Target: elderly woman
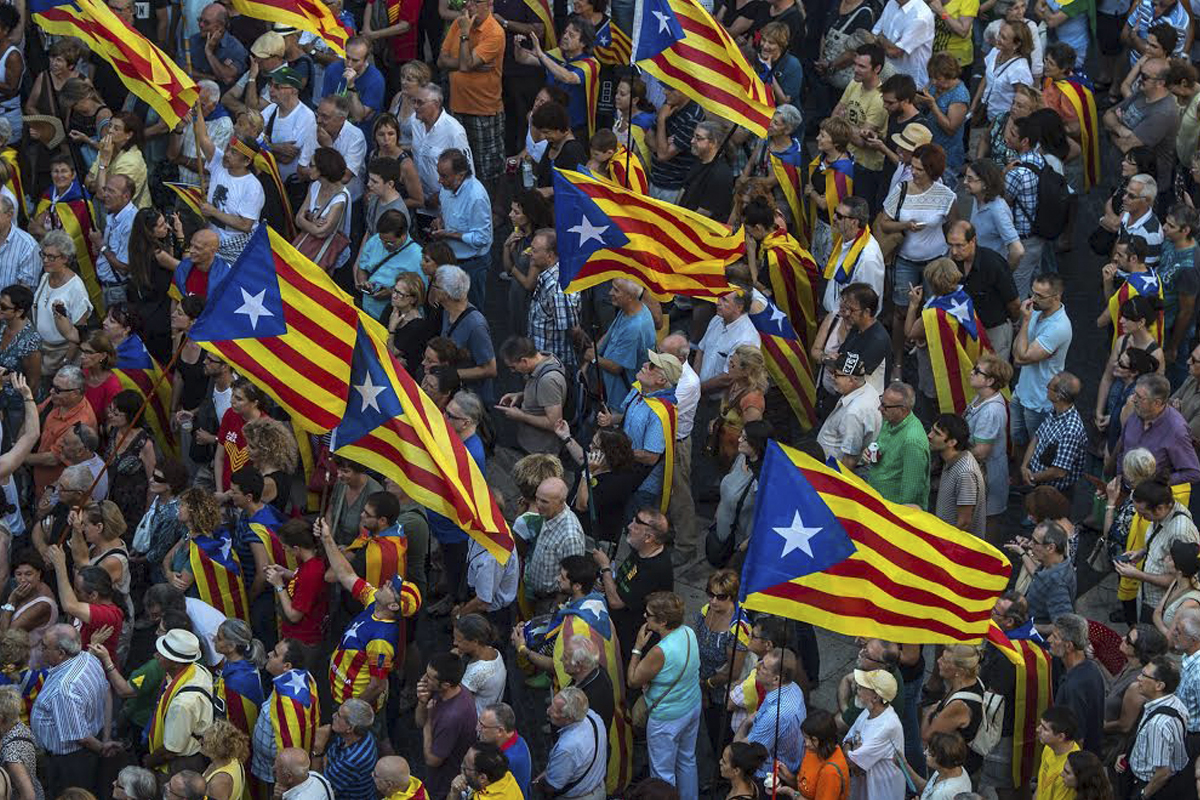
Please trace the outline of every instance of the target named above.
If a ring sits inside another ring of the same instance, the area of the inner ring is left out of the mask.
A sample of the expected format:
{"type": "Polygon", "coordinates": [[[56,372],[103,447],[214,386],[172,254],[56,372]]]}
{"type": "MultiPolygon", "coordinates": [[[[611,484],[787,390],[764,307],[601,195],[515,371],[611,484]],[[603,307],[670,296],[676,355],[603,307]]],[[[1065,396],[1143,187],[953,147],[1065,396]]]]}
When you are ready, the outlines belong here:
{"type": "Polygon", "coordinates": [[[486,618],[478,614],[465,614],[455,620],[453,628],[453,648],[467,660],[461,685],[473,694],[478,715],[489,706],[502,700],[507,682],[507,670],[501,654],[493,645],[497,638],[496,632],[486,618]]]}
{"type": "MultiPolygon", "coordinates": [[[[240,619],[232,618],[218,625],[212,648],[222,659],[220,671],[220,695],[228,708],[243,709],[246,702],[252,708],[258,709],[266,698],[259,672],[266,663],[266,651],[263,643],[254,638],[249,624],[240,619]]],[[[253,736],[254,717],[238,712],[230,717],[236,729],[248,738],[253,736]]]]}
{"type": "Polygon", "coordinates": [[[1155,658],[1166,653],[1169,645],[1166,636],[1151,623],[1138,623],[1129,630],[1121,640],[1120,651],[1126,660],[1124,669],[1114,677],[1106,692],[1104,706],[1104,731],[1108,745],[1121,746],[1139,718],[1146,699],[1139,689],[1138,682],[1142,669],[1155,658]]]}
{"type": "Polygon", "coordinates": [[[706,728],[713,752],[721,752],[727,729],[723,730],[725,694],[730,673],[737,678],[741,677],[751,630],[750,620],[738,604],[739,580],[737,572],[723,568],[709,576],[706,586],[707,604],[701,607],[692,620],[700,656],[699,680],[701,684],[706,728]]]}
{"type": "Polygon", "coordinates": [[[755,69],[762,82],[773,94],[776,107],[799,101],[803,79],[803,69],[798,59],[789,50],[790,28],[782,22],[769,22],[759,30],[759,43],[758,58],[755,69]]]}
{"type": "Polygon", "coordinates": [[[370,704],[358,698],[351,698],[343,703],[332,716],[331,723],[318,729],[313,743],[314,769],[323,771],[333,788],[335,795],[350,798],[371,796],[375,788],[372,776],[378,756],[378,746],[371,727],[375,724],[375,714],[370,704]]]}
{"type": "Polygon", "coordinates": [[[150,504],[137,526],[133,539],[133,561],[145,561],[151,571],[151,583],[160,583],[166,581],[161,569],[162,561],[172,547],[186,536],[186,528],[179,520],[179,494],[189,486],[190,478],[186,467],[176,459],[168,459],[156,464],[148,485],[151,498],[150,504]]]}
{"type": "Polygon", "coordinates": [[[241,800],[246,787],[246,776],[244,764],[248,761],[250,753],[250,738],[227,720],[218,718],[211,723],[202,735],[199,752],[211,762],[203,775],[207,783],[207,797],[213,800],[241,800]]]}
{"type": "Polygon", "coordinates": [[[977,246],[1006,255],[1008,264],[1015,269],[1024,253],[1024,247],[1016,230],[1011,207],[1005,199],[1004,192],[1005,172],[994,160],[984,158],[975,160],[968,165],[964,174],[965,188],[972,198],[970,220],[975,230],[977,246]]]}
{"type": "MultiPolygon", "coordinates": [[[[777,160],[785,160],[795,166],[805,162],[803,142],[800,137],[803,131],[803,117],[797,106],[786,104],[776,108],[767,130],[767,139],[759,140],[741,172],[741,178],[760,178],[771,188],[776,207],[783,209],[790,229],[802,223],[802,209],[792,207],[778,179],[775,166],[777,160]]],[[[730,139],[736,144],[740,144],[743,129],[739,128],[730,139]]],[[[800,185],[792,189],[798,194],[801,190],[800,185]]],[[[738,207],[735,199],[735,212],[738,207]]]]}
{"type": "Polygon", "coordinates": [[[92,306],[86,286],[81,277],[71,268],[77,252],[72,236],[61,230],[54,230],[46,233],[40,242],[43,273],[34,295],[34,320],[42,342],[43,376],[50,379],[66,361],[73,358],[80,342],[79,327],[85,324],[92,311],[92,306]]]}
{"type": "Polygon", "coordinates": [[[113,783],[112,789],[114,800],[120,797],[118,791],[124,796],[125,800],[158,800],[162,793],[159,789],[154,773],[149,770],[135,766],[127,766],[120,771],[113,783]]]}
{"type": "Polygon", "coordinates": [[[109,496],[116,504],[125,520],[140,520],[144,515],[148,502],[150,477],[154,471],[157,459],[153,437],[144,425],[144,416],[135,427],[134,423],[142,404],[142,396],[132,389],[126,389],[117,394],[108,407],[106,416],[108,433],[104,456],[109,465],[109,496]]]}
{"type": "Polygon", "coordinates": [[[0,609],[0,633],[11,629],[27,631],[31,650],[29,660],[30,667],[36,669],[41,668],[42,634],[58,620],[58,604],[50,587],[45,582],[46,564],[34,548],[26,548],[15,555],[12,560],[12,574],[16,584],[8,598],[7,607],[0,609]]]}
{"type": "MultiPolygon", "coordinates": [[[[1107,532],[1109,553],[1114,556],[1144,547],[1148,521],[1135,511],[1131,492],[1140,483],[1155,477],[1157,470],[1156,460],[1151,452],[1143,447],[1125,452],[1122,461],[1122,474],[1111,479],[1105,488],[1106,510],[1102,530],[1107,532]]],[[[1122,610],[1110,614],[1110,620],[1114,622],[1124,621],[1131,626],[1138,622],[1138,606],[1137,599],[1140,582],[1133,578],[1121,577],[1118,588],[1118,598],[1122,603],[1122,610]]]]}
{"type": "Polygon", "coordinates": [[[727,367],[731,381],[722,398],[718,417],[711,425],[717,431],[718,459],[723,470],[728,470],[737,455],[741,431],[746,423],[762,419],[765,408],[765,395],[769,385],[764,358],[760,349],[752,345],[739,345],[729,357],[727,367]]]}
{"type": "Polygon", "coordinates": [[[387,328],[390,335],[387,341],[389,350],[411,375],[416,373],[427,344],[441,326],[438,322],[425,314],[425,305],[427,290],[422,274],[414,272],[401,272],[396,278],[391,289],[389,305],[381,312],[381,321],[387,328]]]}
{"type": "Polygon", "coordinates": [[[1165,635],[1169,635],[1175,617],[1179,610],[1200,608],[1200,579],[1196,576],[1200,569],[1200,545],[1193,542],[1176,541],[1171,544],[1169,556],[1165,563],[1166,570],[1172,578],[1172,582],[1153,613],[1153,623],[1165,635]]]}
{"type": "Polygon", "coordinates": [[[25,702],[16,686],[5,686],[0,689],[0,758],[11,782],[9,800],[44,800],[44,790],[37,777],[37,755],[31,730],[22,719],[26,712],[25,702]]]}
{"type": "Polygon", "coordinates": [[[147,166],[141,150],[143,127],[142,119],[130,112],[121,111],[113,116],[99,144],[97,158],[89,170],[85,182],[86,188],[95,195],[99,194],[113,175],[124,175],[133,182],[132,201],[138,208],[150,207],[150,197],[147,179],[147,166]]]}
{"type": "Polygon", "coordinates": [[[675,786],[682,798],[700,797],[695,752],[701,712],[700,653],[694,629],[684,625],[684,600],[676,593],[659,591],[649,595],[646,603],[645,622],[639,630],[627,669],[627,681],[631,688],[642,689],[648,717],[646,734],[651,774],[675,786]],[[659,634],[659,642],[647,650],[652,634],[659,634]]]}
{"type": "Polygon", "coordinates": [[[925,756],[930,772],[928,779],[924,778],[906,762],[902,764],[920,795],[920,800],[954,800],[960,793],[973,791],[971,778],[964,768],[965,762],[972,752],[958,732],[938,732],[931,736],[926,747],[925,756]]]}
{"type": "Polygon", "coordinates": [[[250,463],[258,469],[264,478],[262,501],[272,506],[282,514],[287,516],[291,505],[292,476],[296,469],[299,456],[297,445],[292,432],[282,423],[268,416],[262,416],[247,422],[243,429],[250,463]]]}
{"type": "Polygon", "coordinates": [[[903,800],[906,784],[903,773],[895,760],[896,755],[903,752],[904,744],[903,726],[892,704],[896,697],[898,689],[896,680],[888,671],[880,669],[868,671],[855,669],[853,675],[856,688],[855,699],[864,712],[858,714],[843,740],[843,749],[850,767],[851,800],[903,800]]]}
{"type": "Polygon", "coordinates": [[[334,455],[333,460],[336,467],[336,482],[333,487],[329,508],[329,522],[336,542],[341,546],[348,545],[357,538],[361,527],[360,519],[361,513],[369,496],[382,490],[382,486],[368,473],[362,464],[340,455],[334,455]]]}

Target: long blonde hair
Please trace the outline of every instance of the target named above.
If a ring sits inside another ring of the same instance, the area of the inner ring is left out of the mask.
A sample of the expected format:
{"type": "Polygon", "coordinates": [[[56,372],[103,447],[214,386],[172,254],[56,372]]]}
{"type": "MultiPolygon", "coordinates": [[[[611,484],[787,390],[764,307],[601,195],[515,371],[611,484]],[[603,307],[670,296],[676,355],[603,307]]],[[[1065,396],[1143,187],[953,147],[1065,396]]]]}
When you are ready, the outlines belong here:
{"type": "Polygon", "coordinates": [[[752,345],[743,345],[737,347],[733,354],[741,365],[745,375],[735,380],[744,386],[741,391],[734,389],[731,394],[739,395],[755,390],[765,393],[769,386],[769,380],[764,358],[759,348],[752,345]]]}

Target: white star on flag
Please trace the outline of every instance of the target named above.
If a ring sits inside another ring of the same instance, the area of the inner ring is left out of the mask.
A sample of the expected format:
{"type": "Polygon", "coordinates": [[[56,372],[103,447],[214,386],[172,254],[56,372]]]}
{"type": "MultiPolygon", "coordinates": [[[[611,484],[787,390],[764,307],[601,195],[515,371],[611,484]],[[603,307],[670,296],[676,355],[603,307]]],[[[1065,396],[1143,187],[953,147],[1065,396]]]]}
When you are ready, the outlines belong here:
{"type": "Polygon", "coordinates": [[[361,412],[365,412],[368,408],[372,408],[378,413],[382,413],[378,401],[378,395],[386,390],[386,386],[380,385],[378,386],[374,385],[369,373],[366,373],[362,384],[354,385],[354,389],[359,392],[362,400],[362,405],[361,412]]]}
{"type": "Polygon", "coordinates": [[[970,323],[970,317],[968,314],[968,303],[964,300],[955,300],[946,311],[961,323],[965,325],[970,323]]]}
{"type": "Polygon", "coordinates": [[[580,608],[588,611],[599,618],[605,616],[606,610],[604,603],[601,601],[593,599],[594,600],[587,600],[580,604],[580,608]]]}
{"type": "Polygon", "coordinates": [[[243,300],[242,305],[234,313],[247,315],[250,319],[252,329],[256,331],[258,319],[264,316],[273,317],[273,313],[265,307],[263,300],[266,292],[265,288],[253,296],[244,288],[239,287],[243,300]]]}
{"type": "Polygon", "coordinates": [[[669,33],[670,31],[669,18],[667,14],[661,11],[652,11],[653,16],[657,18],[659,22],[658,33],[669,33]]]}
{"type": "Polygon", "coordinates": [[[226,561],[230,560],[231,548],[231,539],[224,539],[222,544],[221,549],[222,558],[226,560],[226,561]]]}
{"type": "Polygon", "coordinates": [[[587,216],[583,215],[579,224],[568,229],[568,232],[578,234],[580,238],[577,246],[581,247],[590,240],[594,239],[601,244],[603,244],[602,235],[607,231],[610,226],[606,225],[602,226],[597,226],[591,223],[587,216]]]}
{"type": "Polygon", "coordinates": [[[782,321],[786,319],[786,314],[776,305],[770,306],[773,310],[770,316],[771,321],[782,327],[782,321]]]}
{"type": "Polygon", "coordinates": [[[363,623],[360,621],[354,623],[345,631],[343,639],[350,639],[356,636],[357,631],[363,623]]]}
{"type": "Polygon", "coordinates": [[[307,682],[303,679],[301,670],[291,670],[289,677],[285,684],[295,695],[301,695],[308,692],[308,687],[307,682]]]}
{"type": "Polygon", "coordinates": [[[805,527],[798,509],[790,526],[776,527],[772,529],[784,539],[784,546],[779,558],[784,558],[792,551],[797,549],[801,550],[812,559],[811,539],[821,532],[821,527],[805,527]]]}

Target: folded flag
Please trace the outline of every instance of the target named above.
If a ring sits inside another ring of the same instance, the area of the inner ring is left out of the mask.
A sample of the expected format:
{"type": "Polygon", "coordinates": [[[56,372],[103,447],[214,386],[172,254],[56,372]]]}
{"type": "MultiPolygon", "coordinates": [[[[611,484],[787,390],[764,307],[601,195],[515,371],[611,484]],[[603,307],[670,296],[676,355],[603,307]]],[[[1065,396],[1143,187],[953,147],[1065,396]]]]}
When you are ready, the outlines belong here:
{"type": "Polygon", "coordinates": [[[797,450],[771,441],[766,452],[758,485],[771,488],[757,495],[754,527],[740,581],[743,607],[812,623],[845,635],[883,638],[895,642],[953,644],[975,642],[987,635],[995,602],[1008,583],[1009,561],[989,544],[938,519],[932,514],[886,501],[859,478],[836,464],[828,466],[797,450]]]}
{"type": "Polygon", "coordinates": [[[1094,92],[1079,76],[1073,75],[1061,80],[1053,81],[1048,77],[1044,78],[1046,85],[1052,83],[1068,101],[1076,115],[1080,128],[1081,161],[1084,167],[1084,193],[1100,183],[1100,145],[1102,138],[1094,92]]]}
{"type": "Polygon", "coordinates": [[[803,244],[808,244],[807,212],[803,184],[803,176],[802,172],[804,156],[799,140],[793,139],[789,147],[785,150],[777,152],[769,151],[770,162],[774,176],[787,204],[793,230],[804,239],[803,244]]]}
{"type": "Polygon", "coordinates": [[[808,353],[798,334],[782,310],[768,299],[764,308],[749,315],[751,321],[760,335],[762,352],[768,373],[787,399],[803,430],[810,430],[816,423],[816,386],[808,353]]]}
{"type": "Polygon", "coordinates": [[[745,239],[722,224],[675,205],[647,197],[603,179],[572,171],[554,170],[555,208],[561,285],[569,291],[577,291],[617,277],[633,279],[647,288],[653,296],[663,301],[674,294],[713,300],[729,290],[724,268],[744,257],[745,239]]]}
{"type": "Polygon", "coordinates": [[[220,528],[211,535],[193,535],[189,541],[189,559],[199,597],[227,617],[249,621],[248,614],[249,605],[242,577],[241,565],[236,552],[233,548],[231,532],[226,528],[220,528]]]}
{"type": "Polygon", "coordinates": [[[767,128],[773,116],[774,96],[750,66],[732,38],[696,0],[645,0],[637,5],[634,24],[633,58],[637,66],[714,114],[746,128],[759,137],[767,137],[767,128]]]}
{"type": "Polygon", "coordinates": [[[116,349],[117,360],[113,370],[123,389],[134,390],[146,404],[143,420],[162,452],[177,456],[179,451],[178,444],[170,425],[170,417],[172,382],[158,363],[148,351],[139,335],[131,334],[116,349]]]}
{"type": "Polygon", "coordinates": [[[3,186],[11,190],[17,201],[18,206],[17,211],[23,224],[27,223],[29,215],[28,199],[25,190],[19,156],[15,147],[6,147],[0,150],[0,159],[6,166],[9,172],[9,179],[3,186]]]}
{"type": "Polygon", "coordinates": [[[972,300],[960,286],[954,292],[929,299],[922,311],[922,317],[930,361],[941,413],[963,414],[973,395],[969,381],[974,366],[981,356],[992,351],[986,332],[974,308],[972,300]]]}
{"type": "Polygon", "coordinates": [[[810,252],[784,230],[779,229],[766,236],[759,245],[760,275],[765,267],[767,282],[771,289],[774,301],[790,320],[805,347],[811,346],[817,331],[817,303],[815,287],[820,277],[820,272],[810,252]]]}
{"type": "Polygon", "coordinates": [[[1031,620],[1020,628],[1004,633],[993,620],[988,630],[986,641],[997,648],[1014,666],[1015,676],[1013,703],[1013,743],[1012,774],[1015,786],[1027,785],[1036,772],[1042,748],[1035,732],[1042,714],[1052,701],[1052,688],[1050,654],[1031,620]]]}
{"type": "Polygon", "coordinates": [[[232,9],[247,16],[272,22],[283,23],[299,30],[308,32],[320,38],[341,58],[345,58],[345,46],[350,34],[331,12],[327,4],[321,0],[232,0],[232,9]]]}
{"type": "Polygon", "coordinates": [[[1162,308],[1163,294],[1163,285],[1153,269],[1148,269],[1143,272],[1118,272],[1119,277],[1124,281],[1108,299],[1107,306],[1113,330],[1112,347],[1116,346],[1117,339],[1120,335],[1120,327],[1119,323],[1121,306],[1128,300],[1138,296],[1157,298],[1159,309],[1155,318],[1149,321],[1149,330],[1161,346],[1163,342],[1164,330],[1164,316],[1162,308]]]}
{"type": "Polygon", "coordinates": [[[311,749],[313,737],[319,725],[320,705],[316,684],[310,673],[302,669],[292,669],[274,678],[272,685],[273,690],[269,710],[277,750],[288,748],[297,748],[307,751],[311,749]]]}

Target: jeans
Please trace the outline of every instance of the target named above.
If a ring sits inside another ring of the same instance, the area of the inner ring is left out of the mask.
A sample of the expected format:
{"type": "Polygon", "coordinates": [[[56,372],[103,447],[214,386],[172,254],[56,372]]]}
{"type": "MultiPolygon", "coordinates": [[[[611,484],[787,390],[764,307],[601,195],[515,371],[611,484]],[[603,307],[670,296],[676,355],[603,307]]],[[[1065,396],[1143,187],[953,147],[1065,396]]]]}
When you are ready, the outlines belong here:
{"type": "Polygon", "coordinates": [[[1045,241],[1041,237],[1029,236],[1021,239],[1025,251],[1014,273],[1014,280],[1016,284],[1019,299],[1023,300],[1030,298],[1032,281],[1035,274],[1040,268],[1045,241]]]}
{"type": "Polygon", "coordinates": [[[485,306],[489,267],[492,259],[486,255],[461,260],[458,265],[470,277],[470,284],[468,294],[468,301],[483,313],[485,306]]]}
{"type": "Polygon", "coordinates": [[[1022,405],[1018,399],[1014,396],[1009,405],[1010,433],[1014,444],[1024,447],[1036,433],[1042,422],[1048,414],[1048,410],[1040,410],[1027,408],[1022,405]]]}
{"type": "Polygon", "coordinates": [[[920,735],[920,726],[918,705],[921,696],[922,684],[921,680],[906,681],[904,685],[903,698],[903,706],[901,710],[901,720],[903,727],[905,756],[909,763],[919,774],[924,775],[925,771],[924,745],[920,735]]]}
{"type": "Polygon", "coordinates": [[[671,721],[661,721],[651,717],[648,722],[646,735],[651,774],[675,786],[681,798],[695,798],[699,796],[695,749],[700,723],[701,709],[698,705],[691,713],[671,721]]]}

